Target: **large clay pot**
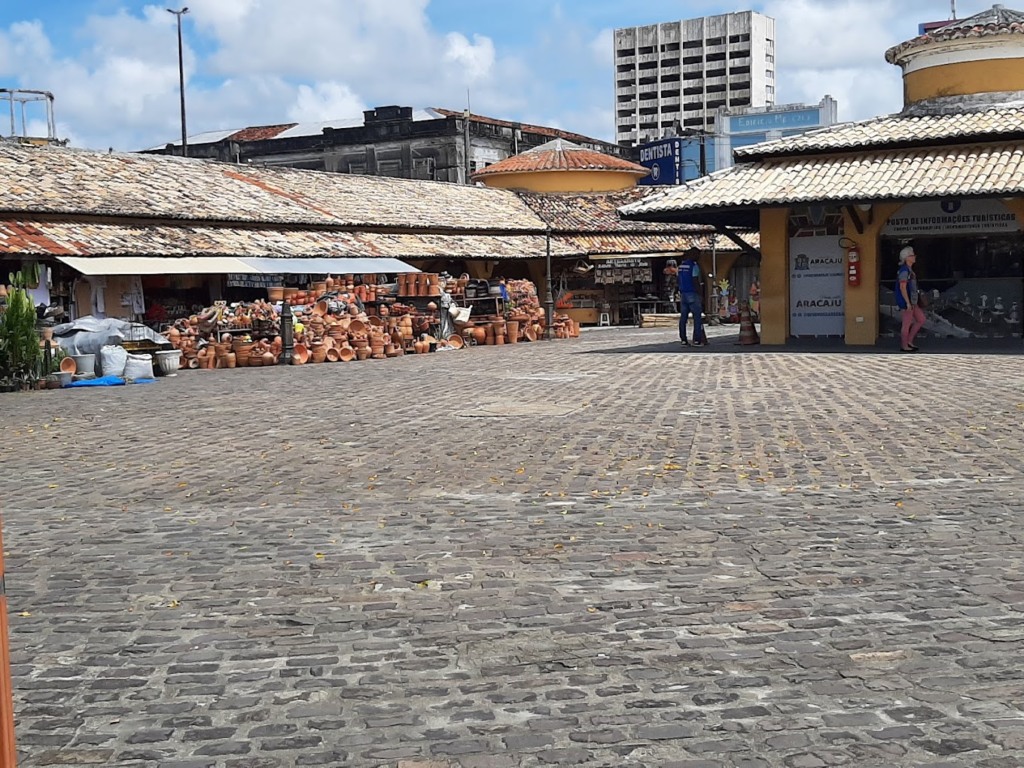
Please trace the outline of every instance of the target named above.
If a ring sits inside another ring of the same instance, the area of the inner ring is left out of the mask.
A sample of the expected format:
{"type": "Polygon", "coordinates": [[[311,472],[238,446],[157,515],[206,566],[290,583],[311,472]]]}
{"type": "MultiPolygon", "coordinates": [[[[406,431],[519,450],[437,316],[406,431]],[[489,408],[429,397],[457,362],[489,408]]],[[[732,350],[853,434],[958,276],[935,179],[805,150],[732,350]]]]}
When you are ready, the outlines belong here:
{"type": "Polygon", "coordinates": [[[262,354],[262,364],[265,366],[269,366],[276,365],[276,359],[272,352],[268,351],[262,354]]]}
{"type": "Polygon", "coordinates": [[[488,335],[486,327],[477,326],[471,329],[475,340],[478,345],[484,344],[488,335]]]}
{"type": "Polygon", "coordinates": [[[371,353],[368,347],[355,350],[357,359],[361,361],[369,358],[371,353]]]}
{"type": "Polygon", "coordinates": [[[309,349],[303,344],[294,344],[292,360],[293,365],[302,365],[308,362],[310,355],[309,349]]]}
{"type": "Polygon", "coordinates": [[[516,321],[509,320],[506,324],[506,335],[508,342],[514,344],[518,342],[519,338],[520,323],[516,321]]]}
{"type": "Polygon", "coordinates": [[[356,358],[356,351],[351,347],[346,345],[337,350],[339,355],[339,360],[343,362],[349,362],[356,358]]]}

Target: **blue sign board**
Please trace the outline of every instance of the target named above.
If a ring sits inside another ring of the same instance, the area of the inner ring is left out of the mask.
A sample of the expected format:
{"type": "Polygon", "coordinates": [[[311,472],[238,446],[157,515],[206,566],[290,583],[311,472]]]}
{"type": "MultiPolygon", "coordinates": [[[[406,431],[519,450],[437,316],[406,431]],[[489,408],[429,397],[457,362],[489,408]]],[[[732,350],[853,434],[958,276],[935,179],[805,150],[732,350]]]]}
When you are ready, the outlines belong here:
{"type": "Polygon", "coordinates": [[[670,138],[642,145],[639,150],[639,163],[650,170],[649,175],[639,180],[640,185],[674,185],[682,183],[682,141],[678,138],[670,138]]]}
{"type": "Polygon", "coordinates": [[[798,110],[742,115],[729,117],[729,129],[731,134],[744,133],[763,133],[777,130],[799,128],[812,128],[821,125],[822,119],[819,109],[798,110]]]}

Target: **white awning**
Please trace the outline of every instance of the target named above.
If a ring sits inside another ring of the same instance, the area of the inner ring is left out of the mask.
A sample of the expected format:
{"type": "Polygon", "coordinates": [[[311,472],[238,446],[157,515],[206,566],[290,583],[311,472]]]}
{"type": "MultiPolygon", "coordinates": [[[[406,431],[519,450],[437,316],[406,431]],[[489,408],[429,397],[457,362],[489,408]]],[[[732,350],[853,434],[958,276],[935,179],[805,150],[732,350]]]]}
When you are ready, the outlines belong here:
{"type": "Polygon", "coordinates": [[[189,274],[259,273],[258,269],[237,258],[229,257],[145,257],[141,256],[121,257],[86,257],[56,256],[57,260],[87,276],[189,274]]]}
{"type": "Polygon", "coordinates": [[[395,258],[321,258],[245,258],[239,259],[252,267],[252,271],[264,274],[390,274],[419,272],[419,270],[395,258]]]}
{"type": "Polygon", "coordinates": [[[56,256],[57,260],[87,276],[185,274],[388,274],[419,272],[419,270],[397,259],[385,258],[241,258],[213,256],[193,257],[151,257],[147,256],[109,257],[56,256]]]}

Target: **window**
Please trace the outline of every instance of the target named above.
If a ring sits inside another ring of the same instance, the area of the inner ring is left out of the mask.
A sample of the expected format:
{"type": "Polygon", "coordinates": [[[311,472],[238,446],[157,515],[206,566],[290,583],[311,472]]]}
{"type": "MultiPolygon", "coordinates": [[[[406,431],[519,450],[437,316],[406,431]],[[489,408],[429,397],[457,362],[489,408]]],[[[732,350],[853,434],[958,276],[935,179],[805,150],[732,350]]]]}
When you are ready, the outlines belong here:
{"type": "Polygon", "coordinates": [[[769,80],[773,80],[774,78],[774,74],[772,70],[766,70],[766,79],[769,80]]]}
{"type": "Polygon", "coordinates": [[[382,176],[390,176],[395,177],[401,174],[401,160],[383,160],[378,162],[378,173],[382,176]]]}
{"type": "Polygon", "coordinates": [[[645,46],[638,49],[640,55],[646,54],[650,54],[654,53],[654,46],[645,46]]]}
{"type": "Polygon", "coordinates": [[[723,68],[721,69],[710,70],[706,72],[706,77],[709,78],[726,77],[726,70],[723,68]]]}
{"type": "Polygon", "coordinates": [[[737,35],[731,35],[729,38],[729,42],[731,43],[750,42],[750,34],[739,34],[737,35]]]}
{"type": "Polygon", "coordinates": [[[711,53],[707,55],[706,59],[708,62],[712,62],[725,61],[726,57],[725,51],[720,53],[711,53]]]}
{"type": "Polygon", "coordinates": [[[643,71],[654,69],[657,67],[657,62],[643,62],[639,64],[639,69],[643,71]]]}
{"type": "Polygon", "coordinates": [[[619,57],[633,56],[635,52],[631,47],[627,49],[618,49],[615,54],[619,57]]]}
{"type": "Polygon", "coordinates": [[[767,64],[768,63],[774,63],[775,60],[773,55],[769,54],[765,56],[767,64]]]}
{"type": "Polygon", "coordinates": [[[689,56],[685,57],[682,61],[684,65],[703,64],[703,57],[698,55],[699,56],[689,56]]]}
{"type": "Polygon", "coordinates": [[[366,174],[366,166],[365,162],[349,162],[348,167],[348,172],[351,174],[363,175],[366,174]]]}
{"type": "Polygon", "coordinates": [[[748,66],[739,66],[737,67],[730,67],[729,72],[730,76],[741,75],[749,75],[752,69],[748,66]]]}
{"type": "Polygon", "coordinates": [[[425,158],[413,158],[413,177],[419,179],[434,180],[436,177],[435,171],[436,165],[435,159],[431,157],[425,158]]]}
{"type": "Polygon", "coordinates": [[[715,38],[710,38],[706,41],[708,46],[720,46],[725,44],[725,37],[717,37],[715,38]]]}
{"type": "Polygon", "coordinates": [[[698,40],[691,40],[683,43],[683,49],[692,49],[699,48],[703,47],[702,41],[698,40]]]}

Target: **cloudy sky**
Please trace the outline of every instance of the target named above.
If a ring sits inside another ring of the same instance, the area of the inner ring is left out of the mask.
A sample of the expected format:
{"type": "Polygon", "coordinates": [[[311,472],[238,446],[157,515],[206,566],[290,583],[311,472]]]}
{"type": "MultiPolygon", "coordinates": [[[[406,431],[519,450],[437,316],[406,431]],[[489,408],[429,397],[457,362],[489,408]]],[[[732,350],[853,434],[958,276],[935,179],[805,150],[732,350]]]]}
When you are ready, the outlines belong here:
{"type": "MultiPolygon", "coordinates": [[[[604,139],[613,137],[612,29],[737,10],[758,10],[777,19],[778,102],[818,102],[826,92],[838,100],[841,120],[861,119],[898,110],[901,106],[899,70],[883,62],[886,47],[914,36],[919,22],[950,18],[949,0],[765,0],[740,6],[723,0],[336,0],[189,0],[184,25],[189,134],[251,125],[357,117],[364,108],[387,104],[463,108],[469,95],[474,113],[555,126],[604,139]]],[[[48,90],[55,94],[59,135],[80,147],[134,150],[162,144],[180,135],[175,17],[163,6],[128,0],[3,0],[0,4],[0,87],[48,90]]],[[[989,0],[957,0],[960,19],[991,6],[989,0]]],[[[44,113],[38,107],[27,112],[36,132],[44,113]]],[[[11,132],[4,118],[0,132],[11,132]]]]}

